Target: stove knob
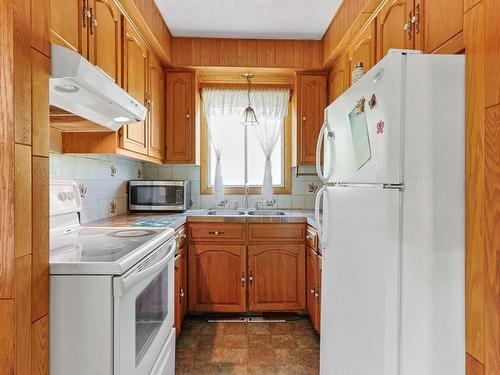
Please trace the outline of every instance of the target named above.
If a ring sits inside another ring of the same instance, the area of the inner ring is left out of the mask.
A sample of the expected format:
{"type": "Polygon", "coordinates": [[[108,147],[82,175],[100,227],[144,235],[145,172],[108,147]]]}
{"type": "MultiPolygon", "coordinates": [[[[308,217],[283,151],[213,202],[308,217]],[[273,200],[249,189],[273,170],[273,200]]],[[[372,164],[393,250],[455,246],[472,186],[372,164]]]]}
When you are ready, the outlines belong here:
{"type": "Polygon", "coordinates": [[[60,192],[58,195],[59,200],[64,201],[68,198],[68,196],[66,192],[60,192]]]}
{"type": "Polygon", "coordinates": [[[75,198],[75,194],[73,192],[69,192],[67,195],[67,196],[69,200],[73,200],[75,198]]]}

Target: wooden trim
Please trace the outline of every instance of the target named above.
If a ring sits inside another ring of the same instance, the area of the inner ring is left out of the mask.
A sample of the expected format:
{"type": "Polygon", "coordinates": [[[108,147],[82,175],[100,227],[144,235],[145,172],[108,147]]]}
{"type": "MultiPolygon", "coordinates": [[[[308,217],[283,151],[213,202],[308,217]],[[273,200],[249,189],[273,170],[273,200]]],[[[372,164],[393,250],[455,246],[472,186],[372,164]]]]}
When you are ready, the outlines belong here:
{"type": "Polygon", "coordinates": [[[464,35],[463,30],[458,33],[448,40],[443,44],[435,49],[430,53],[434,54],[457,54],[464,51],[465,49],[464,35]]]}
{"type": "Polygon", "coordinates": [[[468,352],[466,355],[466,374],[469,375],[483,375],[485,374],[485,370],[484,365],[471,355],[468,352]]]}
{"type": "MultiPolygon", "coordinates": [[[[218,83],[214,82],[200,82],[198,86],[200,89],[205,88],[211,88],[244,89],[248,88],[246,83],[226,83],[222,82],[218,83]]],[[[292,93],[293,88],[292,84],[274,83],[252,83],[252,88],[265,89],[279,89],[277,88],[289,89],[292,93]]]]}
{"type": "MultiPolygon", "coordinates": [[[[292,116],[292,108],[289,104],[287,117],[285,119],[284,148],[284,187],[273,187],[273,194],[291,194],[292,189],[291,176],[292,175],[291,166],[292,144],[291,140],[292,136],[291,126],[292,116]]],[[[213,188],[208,185],[208,151],[207,128],[207,124],[206,117],[204,113],[203,105],[200,105],[200,150],[200,173],[201,195],[213,195],[213,188]]],[[[244,195],[246,190],[242,187],[225,187],[225,195],[244,195]]],[[[249,190],[249,194],[254,195],[259,195],[262,191],[261,187],[251,187],[249,190]]]]}

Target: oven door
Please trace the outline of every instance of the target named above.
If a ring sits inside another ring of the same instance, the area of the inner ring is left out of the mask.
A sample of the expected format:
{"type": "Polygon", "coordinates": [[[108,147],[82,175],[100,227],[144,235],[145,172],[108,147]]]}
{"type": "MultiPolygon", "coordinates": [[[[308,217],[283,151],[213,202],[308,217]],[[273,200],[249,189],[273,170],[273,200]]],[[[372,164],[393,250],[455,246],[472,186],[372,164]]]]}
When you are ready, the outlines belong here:
{"type": "Polygon", "coordinates": [[[175,239],[171,239],[154,251],[125,274],[114,279],[114,375],[149,375],[167,341],[172,329],[174,320],[174,255],[177,245],[175,239]]]}

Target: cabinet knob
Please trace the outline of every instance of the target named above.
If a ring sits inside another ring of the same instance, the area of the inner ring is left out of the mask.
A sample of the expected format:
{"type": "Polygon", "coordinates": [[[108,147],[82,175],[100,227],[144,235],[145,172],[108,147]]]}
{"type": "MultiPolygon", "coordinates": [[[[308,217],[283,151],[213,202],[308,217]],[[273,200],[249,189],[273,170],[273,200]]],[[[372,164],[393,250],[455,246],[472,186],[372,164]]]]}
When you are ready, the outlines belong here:
{"type": "Polygon", "coordinates": [[[310,291],[311,294],[314,294],[315,292],[314,288],[313,290],[312,288],[310,291]]]}
{"type": "Polygon", "coordinates": [[[241,281],[243,287],[246,281],[246,276],[244,272],[242,272],[241,281]]]}
{"type": "Polygon", "coordinates": [[[303,116],[302,119],[304,121],[306,121],[306,116],[303,116]]]}
{"type": "Polygon", "coordinates": [[[186,118],[189,119],[190,118],[190,114],[186,114],[186,118]]]}
{"type": "Polygon", "coordinates": [[[319,293],[315,293],[314,296],[316,298],[320,297],[319,296],[319,293]]]}
{"type": "Polygon", "coordinates": [[[311,239],[312,241],[312,236],[309,234],[306,235],[306,240],[310,241],[311,239]]]}

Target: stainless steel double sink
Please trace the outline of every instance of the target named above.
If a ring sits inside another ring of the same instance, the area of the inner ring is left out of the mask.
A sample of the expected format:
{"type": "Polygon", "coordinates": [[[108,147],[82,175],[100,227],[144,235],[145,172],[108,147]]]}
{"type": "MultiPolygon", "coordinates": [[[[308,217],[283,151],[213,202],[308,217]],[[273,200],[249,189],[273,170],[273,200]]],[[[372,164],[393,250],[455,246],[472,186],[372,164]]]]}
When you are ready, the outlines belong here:
{"type": "Polygon", "coordinates": [[[275,210],[254,210],[246,211],[238,210],[223,209],[219,210],[209,210],[205,215],[218,216],[240,216],[244,215],[257,216],[283,216],[287,214],[283,211],[275,210]]]}

